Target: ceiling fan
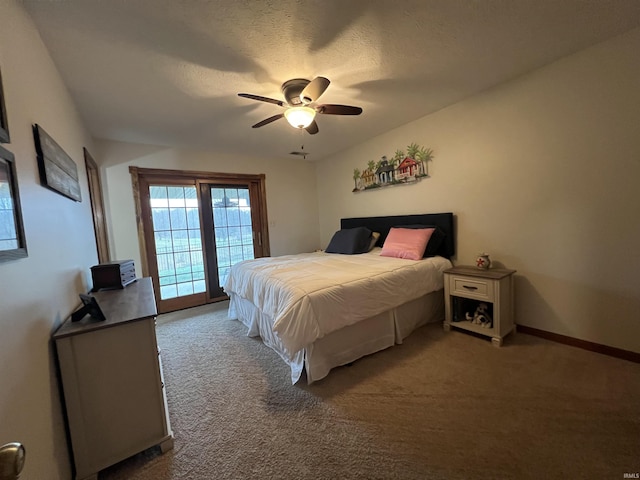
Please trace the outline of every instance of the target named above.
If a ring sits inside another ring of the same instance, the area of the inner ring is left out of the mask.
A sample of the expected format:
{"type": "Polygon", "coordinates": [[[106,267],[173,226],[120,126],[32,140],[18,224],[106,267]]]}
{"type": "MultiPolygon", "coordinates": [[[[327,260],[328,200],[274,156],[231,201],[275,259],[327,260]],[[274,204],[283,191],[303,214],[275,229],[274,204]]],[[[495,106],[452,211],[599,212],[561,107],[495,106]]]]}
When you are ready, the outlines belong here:
{"type": "Polygon", "coordinates": [[[312,135],[318,133],[319,129],[315,119],[316,114],[343,115],[358,115],[362,113],[362,108],[354,106],[331,104],[320,104],[316,103],[331,83],[327,78],[319,76],[310,81],[306,79],[292,79],[283,83],[281,88],[285,101],[278,100],[266,97],[245,93],[237,93],[241,97],[274,104],[284,108],[284,112],[272,116],[255,124],[251,128],[258,128],[284,117],[295,128],[304,129],[312,135]]]}

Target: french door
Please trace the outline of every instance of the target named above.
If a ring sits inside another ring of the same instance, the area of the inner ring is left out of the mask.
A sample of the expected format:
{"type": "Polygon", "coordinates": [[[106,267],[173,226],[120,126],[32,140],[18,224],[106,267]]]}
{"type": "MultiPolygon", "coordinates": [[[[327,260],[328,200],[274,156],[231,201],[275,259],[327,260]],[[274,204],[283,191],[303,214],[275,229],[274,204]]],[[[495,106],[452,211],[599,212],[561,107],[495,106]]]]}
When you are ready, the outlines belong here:
{"type": "Polygon", "coordinates": [[[139,209],[140,246],[145,258],[142,266],[143,274],[152,277],[159,312],[161,313],[226,299],[223,289],[230,267],[239,261],[269,255],[264,187],[264,175],[239,175],[142,169],[130,167],[139,209]]]}

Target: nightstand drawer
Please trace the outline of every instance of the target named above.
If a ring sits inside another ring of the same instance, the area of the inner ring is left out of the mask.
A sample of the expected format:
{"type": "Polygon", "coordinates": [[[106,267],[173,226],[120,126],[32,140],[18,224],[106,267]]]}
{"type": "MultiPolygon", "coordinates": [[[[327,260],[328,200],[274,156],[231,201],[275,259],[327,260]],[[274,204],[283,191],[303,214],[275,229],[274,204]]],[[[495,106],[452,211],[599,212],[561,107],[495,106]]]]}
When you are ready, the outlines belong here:
{"type": "Polygon", "coordinates": [[[482,299],[489,301],[493,301],[494,296],[493,281],[477,278],[462,277],[456,276],[450,276],[450,293],[453,295],[465,296],[482,299]]]}

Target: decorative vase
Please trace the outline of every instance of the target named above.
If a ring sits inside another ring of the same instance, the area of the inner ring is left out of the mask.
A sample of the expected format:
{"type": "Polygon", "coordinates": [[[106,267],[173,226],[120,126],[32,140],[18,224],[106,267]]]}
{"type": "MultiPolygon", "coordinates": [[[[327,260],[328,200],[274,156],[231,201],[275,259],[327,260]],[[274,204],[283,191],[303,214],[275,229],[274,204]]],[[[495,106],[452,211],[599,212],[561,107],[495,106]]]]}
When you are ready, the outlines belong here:
{"type": "Polygon", "coordinates": [[[491,261],[489,257],[489,254],[485,253],[480,253],[477,258],[476,261],[476,266],[480,269],[489,269],[491,264],[491,261]]]}

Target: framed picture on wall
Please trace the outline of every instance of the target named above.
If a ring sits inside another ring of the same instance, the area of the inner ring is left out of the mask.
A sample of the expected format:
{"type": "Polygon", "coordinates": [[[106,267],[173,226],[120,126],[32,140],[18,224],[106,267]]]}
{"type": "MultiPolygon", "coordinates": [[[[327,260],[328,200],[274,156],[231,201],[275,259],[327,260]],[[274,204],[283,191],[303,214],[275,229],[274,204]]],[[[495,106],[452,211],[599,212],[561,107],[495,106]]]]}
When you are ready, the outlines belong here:
{"type": "Polygon", "coordinates": [[[27,252],[17,180],[13,154],[0,146],[0,262],[4,262],[27,257],[27,252]]]}
{"type": "Polygon", "coordinates": [[[0,143],[10,143],[10,138],[7,117],[7,115],[4,96],[2,82],[2,76],[0,70],[0,143]]]}
{"type": "Polygon", "coordinates": [[[33,127],[34,138],[36,147],[38,164],[42,184],[50,189],[76,201],[81,202],[81,193],[78,174],[76,165],[72,158],[64,151],[42,127],[36,124],[33,127]]]}

